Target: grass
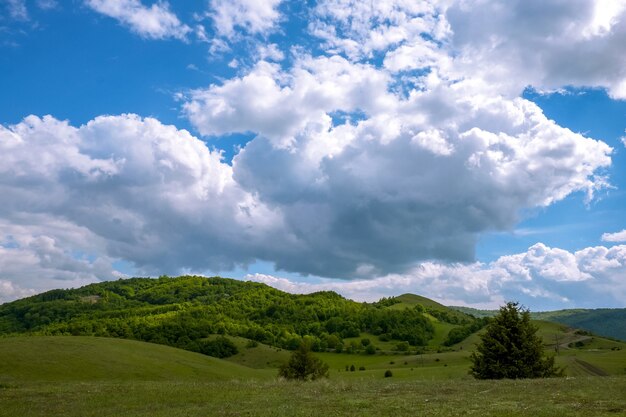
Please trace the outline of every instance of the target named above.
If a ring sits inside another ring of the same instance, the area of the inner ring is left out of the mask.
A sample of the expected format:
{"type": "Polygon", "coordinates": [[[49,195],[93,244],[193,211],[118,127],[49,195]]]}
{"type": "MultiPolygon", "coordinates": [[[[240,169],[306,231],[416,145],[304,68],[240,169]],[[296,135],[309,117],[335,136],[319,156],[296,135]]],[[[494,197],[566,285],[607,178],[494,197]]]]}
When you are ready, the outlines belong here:
{"type": "Polygon", "coordinates": [[[235,378],[246,378],[263,377],[263,374],[249,368],[223,361],[203,355],[166,346],[129,340],[91,337],[23,337],[0,337],[0,383],[9,384],[19,381],[55,382],[60,381],[186,380],[222,380],[235,378]]]}
{"type": "Polygon", "coordinates": [[[330,379],[308,383],[301,383],[278,380],[272,362],[288,358],[288,353],[262,344],[247,348],[247,339],[231,338],[239,346],[240,354],[225,361],[164,346],[126,340],[85,337],[13,337],[0,339],[0,417],[61,415],[66,416],[157,416],[312,416],[325,415],[348,416],[452,416],[465,415],[488,416],[626,416],[626,344],[605,339],[577,334],[570,329],[539,323],[541,333],[548,345],[555,332],[560,331],[559,340],[566,342],[588,336],[581,348],[561,348],[557,363],[566,367],[568,377],[542,380],[478,381],[468,375],[470,351],[478,336],[473,336],[455,347],[454,351],[418,355],[400,354],[318,354],[330,367],[330,379]],[[387,369],[393,372],[391,379],[382,377],[387,369]],[[356,372],[345,371],[346,366],[355,365],[356,372]]]}
{"type": "Polygon", "coordinates": [[[110,416],[154,417],[203,416],[374,416],[457,416],[461,415],[490,416],[611,416],[626,415],[626,377],[596,377],[538,380],[498,381],[432,381],[428,383],[381,377],[375,379],[354,381],[326,380],[309,383],[299,383],[275,380],[267,381],[236,380],[222,382],[208,381],[165,381],[64,383],[60,384],[24,383],[8,388],[0,388],[0,417],[22,416],[26,417],[60,415],[69,417],[110,416]]]}

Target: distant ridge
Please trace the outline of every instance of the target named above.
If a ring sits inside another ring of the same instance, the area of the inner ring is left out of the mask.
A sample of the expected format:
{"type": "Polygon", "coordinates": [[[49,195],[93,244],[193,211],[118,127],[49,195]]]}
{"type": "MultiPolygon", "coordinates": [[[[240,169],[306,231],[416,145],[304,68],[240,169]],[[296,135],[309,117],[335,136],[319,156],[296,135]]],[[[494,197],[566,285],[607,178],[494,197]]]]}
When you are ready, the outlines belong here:
{"type": "MultiPolygon", "coordinates": [[[[626,308],[620,309],[571,309],[543,312],[531,312],[531,317],[535,320],[541,320],[564,324],[571,327],[589,331],[597,335],[626,341],[626,308]]],[[[496,314],[498,310],[480,310],[467,307],[454,306],[450,308],[478,317],[490,317],[496,314]]]]}

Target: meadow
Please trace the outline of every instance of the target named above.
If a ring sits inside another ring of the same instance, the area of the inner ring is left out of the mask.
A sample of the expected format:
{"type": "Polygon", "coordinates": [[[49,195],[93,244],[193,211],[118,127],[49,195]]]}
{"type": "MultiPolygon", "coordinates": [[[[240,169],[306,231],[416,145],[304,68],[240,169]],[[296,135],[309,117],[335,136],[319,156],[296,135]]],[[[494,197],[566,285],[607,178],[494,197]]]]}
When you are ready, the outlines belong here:
{"type": "Polygon", "coordinates": [[[489,416],[626,416],[626,359],[622,343],[598,338],[589,342],[590,349],[563,349],[557,360],[561,364],[578,359],[587,361],[611,376],[595,376],[583,367],[570,369],[568,377],[534,380],[477,381],[467,375],[468,363],[466,350],[418,355],[318,354],[331,365],[331,378],[307,383],[280,380],[276,376],[276,368],[266,358],[289,356],[285,351],[262,345],[245,349],[227,361],[166,346],[127,340],[90,337],[21,336],[0,338],[0,417],[21,416],[219,416],[453,416],[466,415],[489,416]],[[345,371],[345,364],[355,364],[357,371],[345,371]],[[240,365],[244,358],[256,368],[240,365]],[[385,379],[384,372],[391,369],[394,376],[385,379]]]}

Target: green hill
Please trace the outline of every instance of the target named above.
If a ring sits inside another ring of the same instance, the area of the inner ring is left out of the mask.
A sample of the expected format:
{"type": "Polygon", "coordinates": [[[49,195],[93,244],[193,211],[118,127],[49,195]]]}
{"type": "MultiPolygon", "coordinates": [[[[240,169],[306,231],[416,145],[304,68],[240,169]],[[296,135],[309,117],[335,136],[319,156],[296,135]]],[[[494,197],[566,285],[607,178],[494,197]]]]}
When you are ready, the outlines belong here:
{"type": "Polygon", "coordinates": [[[82,381],[111,380],[151,381],[170,380],[229,380],[235,378],[258,378],[264,376],[252,369],[207,356],[166,346],[136,341],[118,339],[90,337],[36,336],[0,337],[0,383],[10,383],[22,381],[82,381]]]}
{"type": "Polygon", "coordinates": [[[141,278],[104,282],[70,290],[54,290],[0,306],[0,334],[75,335],[114,337],[164,344],[200,353],[214,354],[207,337],[218,334],[240,337],[283,349],[295,349],[305,337],[316,351],[355,349],[359,347],[344,345],[344,340],[366,334],[378,336],[387,341],[407,342],[412,346],[427,346],[436,333],[432,318],[460,327],[473,322],[474,318],[438,305],[416,305],[415,299],[392,302],[394,308],[387,308],[389,303],[360,303],[348,300],[333,292],[328,291],[305,295],[288,294],[263,284],[215,277],[182,276],[177,278],[161,277],[157,279],[141,278]]]}
{"type": "Polygon", "coordinates": [[[576,309],[574,310],[563,310],[548,312],[539,312],[531,314],[533,318],[540,320],[546,320],[564,324],[576,328],[587,330],[599,335],[618,339],[626,341],[626,309],[576,309]]]}
{"type": "MultiPolygon", "coordinates": [[[[531,317],[535,320],[541,320],[564,324],[570,327],[589,331],[598,335],[622,340],[626,342],[626,308],[620,309],[573,309],[542,312],[531,312],[531,317]]],[[[479,310],[467,307],[456,307],[451,308],[476,317],[493,317],[497,312],[497,310],[479,310]]]]}

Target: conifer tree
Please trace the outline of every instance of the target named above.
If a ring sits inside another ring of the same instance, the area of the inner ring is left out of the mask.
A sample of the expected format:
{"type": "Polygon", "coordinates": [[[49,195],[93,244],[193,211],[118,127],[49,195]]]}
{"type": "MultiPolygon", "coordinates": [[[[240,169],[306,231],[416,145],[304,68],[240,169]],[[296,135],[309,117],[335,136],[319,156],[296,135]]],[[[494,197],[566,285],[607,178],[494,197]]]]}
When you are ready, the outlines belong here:
{"type": "Polygon", "coordinates": [[[498,379],[539,378],[559,375],[560,371],[554,366],[554,357],[545,357],[541,338],[536,333],[538,329],[530,321],[530,314],[528,310],[519,307],[518,303],[509,302],[505,306],[501,307],[499,312],[487,326],[476,351],[470,357],[473,363],[470,372],[477,379],[498,379]]]}
{"type": "Polygon", "coordinates": [[[311,353],[311,348],[309,344],[303,341],[297,350],[293,352],[290,360],[279,369],[279,376],[287,379],[314,380],[323,377],[328,377],[329,370],[329,366],[311,353]]]}

